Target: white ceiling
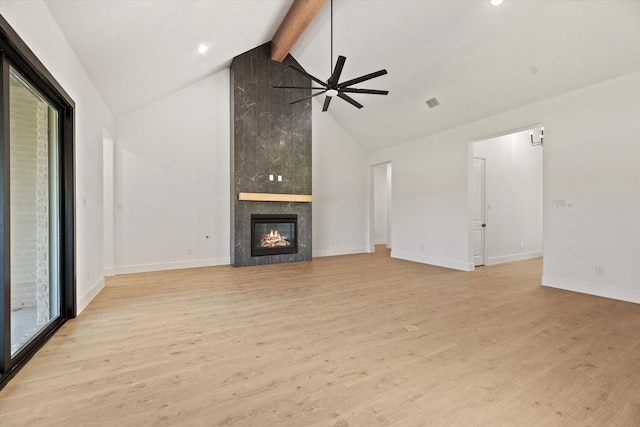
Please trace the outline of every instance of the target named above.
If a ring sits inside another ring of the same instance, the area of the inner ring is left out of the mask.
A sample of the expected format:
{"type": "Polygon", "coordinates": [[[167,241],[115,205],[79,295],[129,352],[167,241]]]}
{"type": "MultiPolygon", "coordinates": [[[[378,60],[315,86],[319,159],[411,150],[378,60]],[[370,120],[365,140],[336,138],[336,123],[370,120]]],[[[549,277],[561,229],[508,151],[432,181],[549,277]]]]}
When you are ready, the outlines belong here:
{"type": "MultiPolygon", "coordinates": [[[[507,0],[499,7],[492,7],[487,0],[334,0],[334,59],[339,54],[348,57],[341,81],[384,68],[390,73],[360,85],[364,88],[391,90],[389,96],[353,95],[365,107],[359,110],[339,99],[333,101],[329,111],[366,150],[370,152],[476,120],[613,77],[640,70],[640,1],[507,0]],[[426,107],[425,100],[436,96],[441,105],[433,109],[426,107]]],[[[291,4],[291,0],[170,1],[72,0],[47,0],[47,5],[80,58],[107,104],[116,117],[138,108],[227,67],[232,57],[270,40],[291,4]],[[196,48],[201,41],[210,44],[211,50],[205,55],[197,55],[196,48]]],[[[330,75],[330,15],[328,2],[292,51],[293,56],[312,74],[325,81],[330,75]]]]}
{"type": "Polygon", "coordinates": [[[292,4],[292,0],[264,1],[227,0],[223,1],[163,0],[46,0],[46,4],[113,114],[118,117],[211,75],[229,66],[233,57],[270,40],[292,4]],[[210,48],[206,55],[198,55],[197,48],[200,43],[207,43],[210,48]]]}

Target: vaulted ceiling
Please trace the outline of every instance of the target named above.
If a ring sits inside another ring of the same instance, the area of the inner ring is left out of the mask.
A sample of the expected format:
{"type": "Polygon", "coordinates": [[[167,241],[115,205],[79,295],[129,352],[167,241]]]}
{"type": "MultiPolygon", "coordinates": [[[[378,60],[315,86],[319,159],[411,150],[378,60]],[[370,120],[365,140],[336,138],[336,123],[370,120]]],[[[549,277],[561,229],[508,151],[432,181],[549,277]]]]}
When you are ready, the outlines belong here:
{"type": "MultiPolygon", "coordinates": [[[[360,85],[365,88],[390,90],[389,96],[353,95],[365,107],[359,110],[340,100],[334,101],[329,111],[367,152],[371,152],[496,114],[607,79],[640,70],[640,2],[631,0],[587,1],[561,0],[507,0],[499,7],[491,6],[488,0],[334,0],[334,59],[339,54],[348,57],[341,81],[386,67],[389,74],[360,85]],[[424,101],[437,97],[440,105],[430,110],[424,101]]],[[[47,0],[47,5],[116,118],[228,67],[233,57],[270,40],[292,4],[292,0],[159,1],[147,0],[124,1],[116,0],[47,0]],[[209,45],[209,51],[201,56],[196,52],[200,42],[209,45]]],[[[308,72],[324,79],[330,76],[330,14],[328,1],[291,52],[308,72]]]]}

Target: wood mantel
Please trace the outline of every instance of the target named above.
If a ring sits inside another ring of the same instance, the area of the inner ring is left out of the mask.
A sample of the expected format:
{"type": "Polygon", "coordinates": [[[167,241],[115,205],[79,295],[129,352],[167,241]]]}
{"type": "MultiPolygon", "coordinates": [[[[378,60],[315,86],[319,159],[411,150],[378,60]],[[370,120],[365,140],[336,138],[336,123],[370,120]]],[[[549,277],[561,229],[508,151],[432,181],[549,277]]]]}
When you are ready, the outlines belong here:
{"type": "Polygon", "coordinates": [[[312,202],[312,195],[294,194],[261,193],[248,193],[240,192],[237,198],[241,201],[258,201],[281,202],[303,202],[308,203],[312,202]]]}

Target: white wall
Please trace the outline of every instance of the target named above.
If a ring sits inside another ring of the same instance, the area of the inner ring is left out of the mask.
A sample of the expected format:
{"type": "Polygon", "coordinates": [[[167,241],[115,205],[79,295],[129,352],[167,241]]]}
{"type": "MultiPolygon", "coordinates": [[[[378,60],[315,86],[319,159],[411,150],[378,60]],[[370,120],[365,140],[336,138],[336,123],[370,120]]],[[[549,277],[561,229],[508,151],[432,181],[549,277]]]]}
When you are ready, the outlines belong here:
{"type": "Polygon", "coordinates": [[[474,157],[485,158],[485,189],[487,209],[486,226],[486,265],[520,260],[542,256],[543,214],[543,146],[531,146],[530,130],[518,132],[474,143],[473,148],[474,157]]]}
{"type": "Polygon", "coordinates": [[[230,160],[229,71],[225,70],[131,113],[116,119],[115,186],[116,271],[122,273],[229,264],[230,220],[230,160]]]}
{"type": "Polygon", "coordinates": [[[387,177],[388,173],[388,164],[375,166],[373,172],[374,208],[374,240],[375,244],[386,244],[388,231],[387,229],[388,211],[388,181],[387,177]]]}
{"type": "Polygon", "coordinates": [[[640,224],[637,219],[640,208],[640,104],[637,97],[640,92],[640,71],[632,74],[595,85],[581,91],[573,92],[551,101],[549,107],[555,114],[538,121],[545,123],[544,176],[544,267],[543,284],[640,303],[640,224]],[[568,208],[551,208],[554,199],[565,199],[568,208]],[[605,276],[596,276],[595,265],[605,267],[605,276]],[[547,144],[547,132],[552,139],[547,144]]]}
{"type": "Polygon", "coordinates": [[[313,197],[312,217],[313,227],[313,256],[326,256],[368,252],[368,235],[369,225],[367,220],[368,204],[368,167],[364,151],[355,141],[333,118],[330,114],[321,111],[322,105],[314,100],[313,105],[312,121],[313,125],[312,132],[313,147],[312,151],[313,197]]]}
{"type": "Polygon", "coordinates": [[[441,133],[441,137],[425,138],[372,154],[368,156],[370,165],[391,161],[393,172],[391,203],[391,223],[393,243],[391,255],[398,258],[463,270],[472,270],[474,265],[469,261],[468,236],[468,207],[467,190],[468,148],[465,138],[456,144],[450,138],[441,133]]]}
{"type": "Polygon", "coordinates": [[[394,247],[391,256],[460,269],[473,270],[470,242],[469,217],[469,199],[472,149],[471,142],[519,129],[525,129],[536,123],[545,123],[544,168],[544,270],[542,282],[546,285],[631,301],[640,302],[640,271],[636,267],[640,259],[640,223],[637,219],[640,208],[640,104],[636,96],[640,91],[640,72],[635,72],[443,132],[369,155],[369,164],[374,165],[389,160],[393,161],[394,189],[392,198],[394,247]],[[552,208],[550,202],[555,199],[565,199],[567,208],[552,208]],[[595,275],[595,264],[605,267],[605,276],[595,275]]]}
{"type": "MultiPolygon", "coordinates": [[[[230,181],[229,70],[217,74],[136,111],[117,119],[115,159],[116,237],[116,272],[125,273],[211,265],[228,264],[230,253],[230,181]]],[[[364,152],[331,116],[321,112],[321,106],[313,102],[313,256],[322,256],[367,252],[367,166],[364,152]]]]}
{"type": "Polygon", "coordinates": [[[113,118],[43,1],[0,1],[0,12],[76,103],[76,207],[77,298],[78,312],[82,311],[104,286],[103,269],[102,215],[102,135],[103,129],[113,130],[113,118]]]}

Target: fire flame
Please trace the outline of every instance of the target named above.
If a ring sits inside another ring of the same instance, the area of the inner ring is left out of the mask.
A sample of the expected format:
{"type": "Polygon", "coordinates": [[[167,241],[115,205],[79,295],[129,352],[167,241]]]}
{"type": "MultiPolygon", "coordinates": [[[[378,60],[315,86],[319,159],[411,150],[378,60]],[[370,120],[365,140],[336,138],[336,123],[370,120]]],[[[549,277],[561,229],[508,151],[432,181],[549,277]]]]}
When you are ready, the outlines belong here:
{"type": "Polygon", "coordinates": [[[259,247],[265,248],[284,247],[291,245],[289,241],[287,240],[287,236],[282,236],[278,230],[270,230],[269,233],[262,237],[259,243],[259,247]]]}

